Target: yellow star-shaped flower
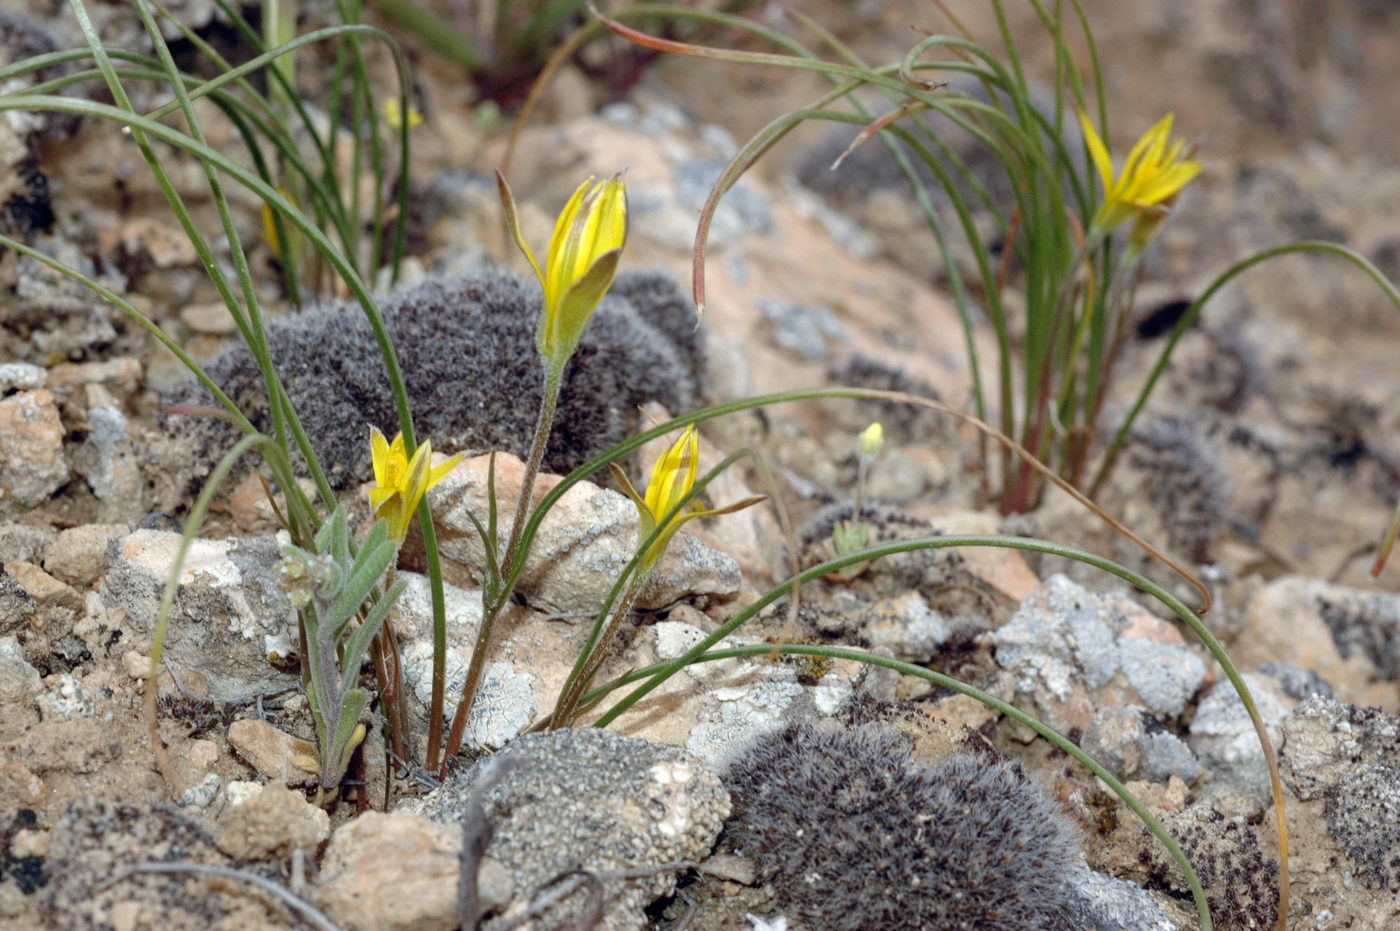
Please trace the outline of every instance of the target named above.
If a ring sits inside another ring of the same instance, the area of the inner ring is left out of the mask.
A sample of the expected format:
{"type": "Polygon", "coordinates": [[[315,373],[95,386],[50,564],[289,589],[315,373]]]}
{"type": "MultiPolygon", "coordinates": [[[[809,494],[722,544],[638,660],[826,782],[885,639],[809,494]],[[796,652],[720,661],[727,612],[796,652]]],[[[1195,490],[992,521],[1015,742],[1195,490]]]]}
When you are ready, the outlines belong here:
{"type": "Polygon", "coordinates": [[[369,491],[370,501],[376,517],[386,518],[389,523],[389,536],[400,541],[406,536],[409,524],[425,493],[443,479],[464,458],[460,454],[437,466],[431,466],[432,453],[430,441],[424,441],[415,451],[411,459],[407,454],[403,436],[400,432],[391,444],[377,428],[371,427],[370,443],[375,485],[369,491]]]}
{"type": "Polygon", "coordinates": [[[1103,200],[1092,222],[1092,228],[1106,234],[1128,220],[1136,220],[1131,236],[1135,246],[1145,245],[1169,210],[1176,196],[1200,171],[1201,164],[1188,158],[1183,140],[1169,141],[1174,115],[1169,113],[1156,123],[1138,140],[1130,151],[1120,174],[1116,174],[1108,150],[1088,116],[1081,110],[1079,115],[1087,147],[1103,183],[1103,200]]]}

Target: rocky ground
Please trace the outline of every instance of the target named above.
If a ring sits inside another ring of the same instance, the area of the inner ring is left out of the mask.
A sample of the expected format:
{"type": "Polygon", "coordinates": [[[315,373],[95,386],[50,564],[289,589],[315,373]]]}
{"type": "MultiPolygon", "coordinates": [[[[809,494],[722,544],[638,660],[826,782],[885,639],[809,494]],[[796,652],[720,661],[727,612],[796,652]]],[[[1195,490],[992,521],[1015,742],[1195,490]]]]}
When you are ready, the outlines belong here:
{"type": "MultiPolygon", "coordinates": [[[[165,409],[190,395],[180,365],[118,310],[9,250],[0,261],[0,924],[20,928],[446,928],[479,917],[491,928],[1194,927],[1193,904],[1171,860],[1103,783],[1023,726],[969,699],[871,666],[763,657],[706,664],[680,674],[608,729],[520,736],[550,708],[636,530],[632,505],[608,486],[577,485],[546,521],[468,725],[468,752],[446,782],[390,764],[377,726],[350,774],[357,791],[326,809],[312,804],[311,719],[295,661],[295,618],[279,585],[277,520],[251,471],[232,479],[187,562],[156,694],[176,786],[158,774],[142,716],[152,626],[185,514],[228,435],[165,409]]],[[[1245,674],[1279,753],[1292,842],[1290,928],[1385,929],[1400,923],[1400,596],[1366,573],[1400,486],[1398,315],[1353,268],[1296,257],[1265,267],[1224,292],[1184,341],[1102,504],[1210,581],[1217,606],[1205,619],[1245,674]]],[[[729,194],[712,228],[706,316],[695,330],[687,295],[696,209],[742,137],[816,86],[764,72],[662,59],[618,102],[567,69],[543,114],[525,132],[510,172],[527,240],[545,241],[556,209],[583,175],[626,168],[633,226],[623,267],[636,273],[599,312],[566,391],[567,416],[549,463],[561,471],[668,411],[788,388],[854,383],[967,402],[961,331],[923,221],[871,146],[828,173],[848,137],[809,128],[729,194]]],[[[1264,758],[1236,693],[1197,640],[1150,600],[1083,564],[972,548],[891,557],[853,580],[812,582],[795,614],[781,601],[731,638],[736,645],[783,639],[854,646],[953,675],[1036,715],[1103,763],[1166,823],[1200,872],[1219,928],[1270,927],[1279,866],[1264,758]]],[[[1400,273],[1400,171],[1390,144],[1398,14],[1384,3],[1206,0],[1132,11],[1090,2],[1124,134],[1173,108],[1206,162],[1150,257],[1115,417],[1161,346],[1157,320],[1244,252],[1309,236],[1348,242],[1393,276],[1400,273]]],[[[678,656],[790,572],[823,559],[832,527],[851,513],[858,431],[880,418],[888,441],[868,484],[876,539],[998,531],[1053,539],[1105,554],[1171,584],[1171,575],[1062,495],[1014,519],[983,506],[975,436],[927,411],[846,401],[772,407],[707,423],[702,465],[748,445],[772,466],[775,490],[753,469],[723,476],[709,491],[716,504],[776,491],[795,527],[790,537],[773,506],[686,525],[643,596],[611,673],[678,656]]],[[[470,518],[485,519],[487,450],[496,446],[499,497],[513,501],[533,398],[530,327],[489,322],[527,300],[490,176],[504,145],[446,66],[421,53],[416,62],[426,121],[416,131],[411,251],[393,325],[438,449],[469,456],[431,495],[447,576],[449,696],[461,685],[479,622],[482,559],[470,518]]],[[[202,362],[218,358],[238,336],[129,139],[98,122],[30,117],[0,120],[0,228],[79,268],[135,304],[202,362]]],[[[372,357],[336,350],[337,369],[302,381],[312,437],[333,453],[343,501],[367,517],[356,411],[378,417],[370,387],[347,409],[327,387],[378,384],[372,357]]],[[[414,732],[425,733],[431,675],[430,601],[419,545],[410,539],[398,570],[408,586],[390,621],[402,647],[414,732]]],[[[924,4],[826,3],[809,10],[874,59],[903,54],[910,24],[940,25],[924,4]]],[[[0,58],[79,43],[65,4],[15,4],[0,20],[0,58]]],[[[254,202],[235,198],[267,307],[285,307],[254,202]]],[[[337,311],[287,322],[309,345],[347,338],[337,311]]],[[[174,158],[176,184],[210,225],[215,219],[197,166],[174,158]]],[[[108,41],[140,46],[129,10],[95,10],[108,41]]],[[[234,356],[214,364],[234,388],[257,392],[234,356]]],[[[185,2],[176,9],[216,35],[212,6],[185,2]]],[[[663,447],[654,442],[628,468],[644,476],[663,447]]],[[[1033,14],[1016,10],[1011,25],[1030,40],[1033,14]]],[[[1054,63],[1028,44],[1032,69],[1054,63]]]]}

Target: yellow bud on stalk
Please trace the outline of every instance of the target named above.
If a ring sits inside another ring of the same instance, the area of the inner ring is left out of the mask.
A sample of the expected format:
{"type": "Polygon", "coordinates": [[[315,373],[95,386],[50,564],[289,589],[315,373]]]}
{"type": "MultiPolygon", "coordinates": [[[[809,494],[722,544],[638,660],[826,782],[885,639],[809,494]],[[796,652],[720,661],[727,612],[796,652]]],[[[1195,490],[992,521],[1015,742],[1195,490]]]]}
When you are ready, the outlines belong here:
{"type": "Polygon", "coordinates": [[[576,347],[589,318],[611,286],[627,236],[627,200],[621,172],[602,182],[590,177],[578,187],[557,218],[544,268],[522,236],[513,198],[503,175],[496,173],[509,231],[541,281],[544,297],[543,313],[537,335],[539,349],[548,371],[556,378],[576,347]]]}
{"type": "Polygon", "coordinates": [[[858,446],[858,452],[861,459],[867,462],[872,461],[880,452],[883,446],[884,440],[882,424],[878,422],[873,422],[861,433],[858,446]]]}
{"type": "MultiPolygon", "coordinates": [[[[637,507],[639,515],[639,545],[649,537],[661,523],[693,490],[698,472],[698,436],[694,425],[690,425],[654,466],[644,496],[639,494],[621,469],[613,465],[613,473],[624,491],[637,507]]],[[[664,553],[671,539],[684,523],[693,518],[730,513],[758,503],[763,497],[753,497],[722,508],[682,510],[672,516],[654,542],[644,552],[640,565],[642,572],[651,569],[664,553]]]]}

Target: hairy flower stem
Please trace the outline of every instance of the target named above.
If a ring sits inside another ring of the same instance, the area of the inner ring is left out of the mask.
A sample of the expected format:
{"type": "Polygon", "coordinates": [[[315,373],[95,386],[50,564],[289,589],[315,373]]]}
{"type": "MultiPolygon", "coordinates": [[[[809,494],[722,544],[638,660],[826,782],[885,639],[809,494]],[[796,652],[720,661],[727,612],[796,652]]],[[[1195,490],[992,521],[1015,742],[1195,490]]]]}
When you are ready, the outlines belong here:
{"type": "Polygon", "coordinates": [[[650,569],[639,572],[614,612],[607,626],[599,637],[595,649],[578,675],[568,687],[553,715],[551,729],[569,725],[574,716],[580,699],[589,686],[601,665],[608,655],[611,642],[623,622],[630,614],[651,575],[650,569]]]}
{"type": "Polygon", "coordinates": [[[534,486],[551,431],[560,389],[563,367],[554,365],[546,361],[544,392],[534,436],[523,474],[511,531],[499,571],[499,590],[483,606],[483,618],[457,707],[454,714],[439,771],[440,778],[445,777],[447,760],[456,754],[460,747],[468,714],[478,689],[491,643],[495,623],[501,611],[510,599],[514,586],[505,581],[513,577],[516,558],[525,558],[517,550],[525,524],[528,520],[534,486]]]}

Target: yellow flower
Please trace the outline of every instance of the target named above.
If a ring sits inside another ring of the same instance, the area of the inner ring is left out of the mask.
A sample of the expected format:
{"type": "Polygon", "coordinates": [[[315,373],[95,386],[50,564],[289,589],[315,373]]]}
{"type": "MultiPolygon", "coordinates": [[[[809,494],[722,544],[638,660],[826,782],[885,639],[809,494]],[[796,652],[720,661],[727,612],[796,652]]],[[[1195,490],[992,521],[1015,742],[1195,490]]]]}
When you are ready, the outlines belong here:
{"type": "MultiPolygon", "coordinates": [[[[402,128],[403,120],[399,98],[395,95],[384,99],[383,108],[385,120],[389,127],[396,132],[402,128]]],[[[408,109],[407,127],[411,130],[423,123],[423,114],[415,107],[410,105],[408,109]]]]}
{"type": "Polygon", "coordinates": [[[371,427],[371,453],[375,484],[368,492],[376,516],[388,519],[390,537],[401,541],[406,535],[408,526],[425,493],[444,478],[464,458],[460,454],[437,466],[431,466],[431,441],[422,442],[410,459],[407,455],[402,432],[390,443],[377,428],[371,427]]]}
{"type": "Polygon", "coordinates": [[[612,283],[627,235],[627,201],[621,173],[599,183],[591,176],[578,187],[557,218],[543,270],[520,231],[514,201],[503,175],[496,173],[509,231],[539,278],[544,292],[544,310],[537,335],[538,347],[549,371],[557,376],[573,352],[590,317],[612,283]]]}
{"type": "Polygon", "coordinates": [[[1200,172],[1201,164],[1186,157],[1185,144],[1181,139],[1168,144],[1174,117],[1170,112],[1148,130],[1131,149],[1120,175],[1115,176],[1112,162],[1107,149],[1088,116],[1081,110],[1079,115],[1088,149],[1102,180],[1104,191],[1103,200],[1091,225],[1100,232],[1107,233],[1129,219],[1136,219],[1132,237],[1136,246],[1144,245],[1169,210],[1176,194],[1200,172]]]}
{"type": "MultiPolygon", "coordinates": [[[[654,532],[659,523],[693,490],[698,472],[698,437],[694,425],[689,425],[676,442],[655,464],[644,496],[639,494],[621,469],[613,465],[612,470],[622,488],[638,509],[640,525],[638,542],[639,546],[654,532]]],[[[642,556],[641,569],[647,571],[660,559],[673,536],[685,522],[693,518],[731,513],[760,502],[763,497],[753,497],[722,508],[681,510],[668,521],[660,534],[642,556]]]]}

